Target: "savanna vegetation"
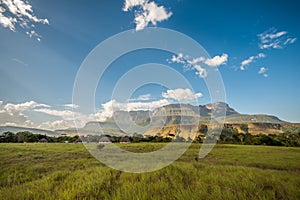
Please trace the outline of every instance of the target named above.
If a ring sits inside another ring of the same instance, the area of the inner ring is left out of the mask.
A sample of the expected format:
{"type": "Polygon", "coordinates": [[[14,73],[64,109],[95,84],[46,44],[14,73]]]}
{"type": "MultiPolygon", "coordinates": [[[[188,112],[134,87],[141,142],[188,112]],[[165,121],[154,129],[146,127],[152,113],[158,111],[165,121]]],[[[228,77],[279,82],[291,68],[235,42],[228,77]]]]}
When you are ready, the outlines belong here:
{"type": "Polygon", "coordinates": [[[35,134],[28,132],[17,132],[19,133],[6,132],[0,135],[0,143],[20,143],[27,142],[25,143],[39,142],[60,143],[85,142],[94,142],[98,143],[104,137],[108,138],[112,143],[119,143],[125,141],[133,143],[148,142],[154,143],[169,142],[173,141],[178,142],[185,142],[202,143],[206,137],[213,137],[218,143],[223,144],[232,144],[255,145],[280,146],[295,147],[300,147],[300,126],[289,126],[285,127],[282,134],[262,134],[254,135],[248,132],[248,128],[247,124],[242,124],[240,128],[243,132],[239,132],[236,128],[230,127],[224,127],[221,131],[221,135],[208,135],[208,129],[206,125],[199,126],[199,133],[197,137],[193,139],[191,138],[183,138],[178,135],[169,134],[170,137],[163,137],[158,135],[154,136],[144,136],[139,134],[133,133],[132,136],[127,136],[123,137],[119,136],[101,135],[88,135],[84,137],[74,136],[73,137],[64,135],[58,137],[35,134]]]}
{"type": "MultiPolygon", "coordinates": [[[[170,166],[154,172],[141,174],[126,173],[108,168],[92,157],[82,144],[78,143],[61,144],[57,143],[21,143],[7,144],[1,143],[0,148],[0,199],[133,199],[300,199],[300,148],[288,147],[256,146],[219,144],[203,159],[197,159],[201,144],[192,144],[185,154],[170,166]]],[[[153,149],[159,149],[166,143],[133,143],[129,144],[116,144],[129,151],[140,152],[146,152],[153,149]]]]}

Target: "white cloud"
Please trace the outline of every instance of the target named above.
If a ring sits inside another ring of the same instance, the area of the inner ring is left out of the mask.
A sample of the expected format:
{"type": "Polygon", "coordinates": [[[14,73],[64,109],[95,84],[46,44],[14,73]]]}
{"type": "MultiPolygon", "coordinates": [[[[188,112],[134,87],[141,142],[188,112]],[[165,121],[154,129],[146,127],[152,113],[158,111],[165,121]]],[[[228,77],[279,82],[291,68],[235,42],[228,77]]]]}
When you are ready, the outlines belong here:
{"type": "Polygon", "coordinates": [[[61,117],[62,119],[69,120],[73,120],[75,116],[81,115],[77,113],[69,110],[56,110],[48,108],[41,108],[39,109],[34,109],[34,111],[43,113],[54,116],[61,117]]]}
{"type": "Polygon", "coordinates": [[[184,54],[180,53],[176,56],[177,55],[173,55],[170,61],[170,62],[177,63],[185,64],[186,60],[183,56],[183,55],[184,54]]]}
{"type": "Polygon", "coordinates": [[[64,129],[72,127],[75,127],[75,124],[73,120],[68,121],[64,120],[58,120],[54,121],[50,121],[44,122],[37,127],[38,128],[50,130],[55,130],[64,129]]]}
{"type": "Polygon", "coordinates": [[[131,101],[147,101],[151,99],[151,94],[146,94],[144,95],[140,95],[139,97],[132,99],[129,100],[131,101]]]}
{"type": "MultiPolygon", "coordinates": [[[[34,23],[49,24],[49,20],[47,19],[38,18],[38,17],[34,15],[32,7],[27,1],[25,2],[21,0],[1,0],[0,3],[0,23],[4,28],[8,28],[13,31],[15,31],[16,27],[15,26],[17,23],[21,28],[26,29],[34,28],[35,27],[34,23]]],[[[42,38],[34,31],[36,30],[32,30],[25,33],[31,37],[36,37],[39,42],[42,38]]]]}
{"type": "Polygon", "coordinates": [[[180,88],[177,89],[173,90],[167,90],[167,92],[163,92],[162,95],[163,97],[167,99],[171,99],[178,100],[180,102],[193,102],[198,101],[196,100],[204,95],[200,93],[195,93],[188,88],[184,89],[180,88]]]}
{"type": "Polygon", "coordinates": [[[147,3],[149,1],[147,0],[125,0],[125,5],[124,3],[123,11],[127,12],[130,9],[136,6],[141,6],[147,3]]]}
{"type": "Polygon", "coordinates": [[[42,128],[53,129],[51,130],[57,129],[61,129],[70,127],[74,127],[75,125],[74,121],[76,121],[76,125],[79,127],[83,127],[87,122],[92,121],[104,121],[111,117],[115,111],[121,111],[119,110],[125,111],[148,110],[152,110],[159,107],[170,104],[169,100],[163,99],[158,101],[146,102],[129,102],[123,103],[115,101],[117,100],[112,100],[102,104],[101,106],[101,110],[95,113],[89,114],[84,114],[68,110],[58,110],[47,108],[34,109],[34,111],[61,118],[55,121],[48,121],[43,123],[38,127],[42,128]]]}
{"type": "Polygon", "coordinates": [[[68,108],[77,109],[79,108],[79,105],[73,104],[65,104],[64,106],[68,108]]]}
{"type": "Polygon", "coordinates": [[[296,38],[292,38],[289,36],[287,31],[278,31],[274,28],[271,28],[266,31],[258,35],[258,37],[260,41],[259,45],[260,49],[281,49],[285,47],[285,46],[289,44],[293,44],[296,40],[296,38]]]}
{"type": "Polygon", "coordinates": [[[88,115],[77,112],[76,112],[69,110],[59,110],[47,108],[41,108],[39,109],[34,109],[35,112],[43,113],[48,115],[57,117],[60,119],[53,122],[54,121],[48,121],[41,124],[41,126],[47,127],[45,126],[52,127],[50,126],[56,127],[56,129],[75,127],[75,120],[78,127],[82,127],[89,121],[95,121],[96,119],[94,115],[88,115]],[[64,123],[67,126],[63,127],[64,123]]]}
{"type": "Polygon", "coordinates": [[[177,54],[179,55],[173,55],[172,58],[167,60],[170,63],[180,63],[186,65],[197,65],[201,63],[203,63],[211,67],[218,67],[218,66],[226,64],[226,63],[228,60],[228,54],[223,53],[221,56],[218,55],[212,58],[206,58],[201,56],[201,57],[196,58],[192,58],[188,55],[184,55],[181,53],[177,54]]]}
{"type": "Polygon", "coordinates": [[[0,26],[1,24],[4,28],[8,28],[12,31],[15,31],[15,28],[14,24],[18,21],[17,20],[16,18],[4,16],[3,14],[6,10],[2,7],[0,5],[0,26]]]}
{"type": "Polygon", "coordinates": [[[195,65],[202,62],[207,61],[204,57],[197,57],[199,58],[195,58],[191,60],[187,60],[188,63],[194,65],[195,65]]]}
{"type": "Polygon", "coordinates": [[[262,74],[264,77],[268,77],[268,74],[266,73],[268,70],[268,68],[263,67],[262,66],[258,72],[258,74],[262,74]]]}
{"type": "Polygon", "coordinates": [[[19,104],[15,104],[9,103],[4,106],[4,109],[10,114],[15,113],[19,113],[33,108],[40,107],[49,107],[48,105],[44,104],[39,104],[34,101],[30,101],[28,102],[27,102],[19,104]]]}
{"type": "Polygon", "coordinates": [[[287,38],[285,42],[284,41],[284,45],[291,44],[295,43],[297,39],[298,38],[287,38]]]}
{"type": "Polygon", "coordinates": [[[170,104],[170,101],[169,101],[165,99],[160,99],[162,100],[158,100],[150,102],[131,102],[125,103],[117,102],[116,100],[112,100],[104,104],[102,104],[103,109],[104,107],[104,112],[112,114],[112,111],[122,110],[124,111],[128,111],[147,110],[153,110],[156,108],[166,105],[170,104]]]}
{"type": "Polygon", "coordinates": [[[167,12],[165,8],[163,6],[159,6],[153,1],[149,2],[149,0],[125,0],[125,4],[122,10],[126,12],[135,7],[137,7],[137,9],[135,12],[135,17],[134,21],[136,25],[136,31],[138,31],[142,30],[146,27],[147,27],[149,23],[152,23],[155,27],[159,21],[160,22],[161,22],[170,18],[172,14],[172,12],[167,12]]]}
{"type": "Polygon", "coordinates": [[[204,63],[211,67],[217,67],[221,65],[226,64],[226,63],[228,59],[228,55],[226,54],[222,54],[222,56],[216,56],[212,58],[211,59],[207,58],[204,63]]]}
{"type": "Polygon", "coordinates": [[[29,32],[27,31],[26,33],[30,38],[35,37],[37,40],[38,41],[40,42],[41,40],[41,35],[38,34],[33,30],[29,32]]]}
{"type": "Polygon", "coordinates": [[[115,100],[111,100],[101,105],[102,109],[98,112],[89,116],[89,119],[93,119],[99,121],[104,121],[113,116],[113,113],[117,111],[125,111],[130,112],[128,111],[147,110],[153,110],[162,106],[163,106],[167,105],[171,103],[168,99],[162,99],[160,100],[149,102],[129,102],[121,103],[123,102],[118,102],[115,100]]]}
{"type": "Polygon", "coordinates": [[[267,68],[263,67],[261,67],[258,73],[260,74],[264,74],[267,70],[267,68]]]}
{"type": "Polygon", "coordinates": [[[267,57],[266,56],[266,55],[262,53],[257,54],[259,55],[249,57],[248,59],[242,61],[241,63],[240,70],[242,70],[242,71],[246,69],[247,66],[253,62],[254,62],[258,59],[267,57]]]}
{"type": "Polygon", "coordinates": [[[207,73],[206,69],[203,68],[199,65],[195,65],[194,68],[196,71],[196,73],[194,73],[200,77],[200,78],[204,78],[207,77],[207,73]]]}
{"type": "Polygon", "coordinates": [[[208,77],[207,76],[207,71],[203,66],[202,68],[200,64],[204,64],[210,67],[218,67],[225,64],[228,60],[228,54],[223,53],[221,56],[216,56],[212,58],[206,58],[202,56],[197,58],[192,58],[188,55],[184,55],[181,53],[177,54],[179,55],[173,55],[172,58],[167,60],[170,63],[176,63],[183,64],[184,68],[188,70],[193,69],[191,70],[196,70],[195,74],[202,78],[208,77]]]}
{"type": "Polygon", "coordinates": [[[48,105],[42,104],[37,103],[33,101],[25,102],[26,103],[16,104],[8,103],[4,106],[3,101],[0,101],[0,125],[7,125],[22,126],[33,127],[34,123],[30,120],[28,116],[24,114],[25,111],[29,111],[33,109],[33,108],[42,107],[49,107],[48,105]]]}

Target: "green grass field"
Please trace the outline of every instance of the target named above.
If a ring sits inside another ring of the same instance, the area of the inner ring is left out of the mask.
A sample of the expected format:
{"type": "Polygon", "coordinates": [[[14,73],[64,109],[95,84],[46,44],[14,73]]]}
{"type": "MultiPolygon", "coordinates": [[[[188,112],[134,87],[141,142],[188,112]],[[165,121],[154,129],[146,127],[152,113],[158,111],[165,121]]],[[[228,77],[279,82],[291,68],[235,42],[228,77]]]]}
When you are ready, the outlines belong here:
{"type": "MultiPolygon", "coordinates": [[[[111,199],[215,199],[300,199],[300,148],[275,147],[261,146],[217,145],[209,155],[202,160],[195,159],[199,152],[200,145],[194,143],[181,158],[171,165],[161,170],[149,173],[137,174],[125,173],[108,168],[92,157],[82,144],[0,144],[0,199],[111,199]]],[[[159,148],[165,144],[136,143],[120,145],[125,149],[132,151],[147,151],[159,148]]]]}

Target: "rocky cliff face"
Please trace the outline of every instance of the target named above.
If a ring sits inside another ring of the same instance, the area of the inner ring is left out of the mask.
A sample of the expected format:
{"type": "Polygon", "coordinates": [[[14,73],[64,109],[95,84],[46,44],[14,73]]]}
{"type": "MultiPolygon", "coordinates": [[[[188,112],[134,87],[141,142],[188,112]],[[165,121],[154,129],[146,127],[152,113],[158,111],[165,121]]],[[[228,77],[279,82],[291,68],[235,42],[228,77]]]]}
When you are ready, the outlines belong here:
{"type": "MultiPolygon", "coordinates": [[[[188,137],[192,138],[200,134],[206,134],[202,131],[212,128],[212,126],[208,124],[199,124],[198,126],[194,125],[170,125],[162,127],[155,127],[148,130],[143,135],[158,136],[165,137],[169,137],[173,138],[177,135],[186,139],[188,139],[188,137]]],[[[238,123],[230,124],[226,123],[223,127],[237,129],[239,133],[245,133],[245,130],[242,129],[242,127],[247,124],[248,132],[249,133],[253,135],[262,134],[279,134],[284,133],[282,129],[283,125],[282,124],[262,123],[238,123]]]]}
{"type": "Polygon", "coordinates": [[[242,124],[247,124],[248,126],[249,133],[254,134],[258,134],[262,133],[268,134],[272,133],[277,134],[282,133],[282,129],[281,124],[284,122],[275,116],[263,115],[249,115],[241,114],[236,111],[227,104],[220,102],[211,104],[196,106],[188,104],[172,104],[161,107],[151,111],[132,111],[128,112],[124,111],[118,111],[114,113],[113,117],[104,122],[89,122],[80,131],[87,134],[100,134],[100,133],[116,135],[122,135],[124,132],[133,134],[135,130],[134,126],[147,127],[143,132],[144,135],[160,135],[167,138],[169,134],[173,135],[180,132],[180,136],[185,138],[188,137],[191,131],[198,132],[194,130],[199,124],[206,126],[209,126],[213,110],[215,110],[214,116],[218,116],[218,113],[226,113],[225,126],[230,126],[237,129],[240,133],[244,132],[241,128],[242,124]],[[182,125],[179,131],[179,125],[182,125]],[[161,129],[161,125],[165,126],[161,129]],[[125,126],[126,130],[123,130],[125,126]]]}

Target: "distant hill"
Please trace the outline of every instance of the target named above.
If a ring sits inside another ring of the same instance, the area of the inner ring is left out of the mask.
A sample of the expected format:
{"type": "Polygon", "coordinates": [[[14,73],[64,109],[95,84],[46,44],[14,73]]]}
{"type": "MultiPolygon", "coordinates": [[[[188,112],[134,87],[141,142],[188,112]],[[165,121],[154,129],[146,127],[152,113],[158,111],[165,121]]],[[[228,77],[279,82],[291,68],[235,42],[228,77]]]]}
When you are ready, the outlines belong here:
{"type": "MultiPolygon", "coordinates": [[[[268,133],[274,133],[278,134],[282,132],[282,127],[286,127],[288,123],[283,121],[276,116],[259,114],[257,115],[253,115],[241,114],[227,104],[222,102],[196,106],[188,104],[172,104],[160,107],[152,111],[147,110],[129,111],[131,112],[123,111],[116,111],[111,118],[108,119],[104,122],[93,121],[89,122],[83,127],[78,129],[79,133],[84,135],[91,134],[105,134],[119,136],[125,135],[127,132],[131,133],[135,133],[135,127],[125,127],[129,124],[133,121],[135,125],[147,128],[150,123],[153,125],[143,132],[154,136],[158,131],[155,126],[157,123],[158,127],[163,124],[167,127],[162,134],[163,135],[169,132],[174,132],[176,125],[181,124],[186,125],[187,130],[189,130],[189,125],[202,124],[209,125],[211,118],[213,107],[218,112],[226,109],[226,115],[225,124],[232,126],[238,129],[240,129],[241,124],[248,124],[250,130],[255,134],[263,132],[268,133]],[[126,129],[126,131],[120,129],[120,126],[126,129]]],[[[78,135],[77,129],[73,128],[52,131],[39,129],[21,127],[7,126],[0,126],[0,134],[7,131],[14,132],[14,133],[22,131],[29,131],[35,134],[45,134],[51,136],[57,136],[62,134],[73,135],[78,135]]]]}
{"type": "Polygon", "coordinates": [[[262,115],[264,114],[255,115],[237,114],[233,114],[235,115],[226,116],[226,118],[225,122],[228,123],[235,123],[239,122],[248,123],[285,123],[285,121],[280,120],[278,117],[270,115],[262,115]]]}
{"type": "MultiPolygon", "coordinates": [[[[285,121],[283,121],[276,116],[259,114],[255,115],[240,114],[232,108],[227,104],[222,102],[218,102],[218,103],[195,106],[188,104],[172,104],[160,107],[152,111],[133,111],[129,112],[123,111],[119,111],[115,112],[112,118],[107,120],[110,124],[114,119],[118,119],[118,121],[126,121],[131,120],[135,121],[138,125],[144,125],[148,124],[152,120],[161,120],[164,118],[166,124],[177,124],[182,123],[182,120],[190,120],[191,125],[193,122],[208,123],[211,119],[213,108],[215,108],[215,112],[220,112],[226,108],[226,118],[225,122],[230,123],[285,123],[285,121]],[[127,119],[129,115],[131,119],[127,119]]],[[[187,124],[188,122],[184,123],[187,124]]]]}
{"type": "Polygon", "coordinates": [[[3,134],[5,132],[11,132],[15,133],[19,132],[26,131],[30,132],[34,134],[38,134],[50,136],[57,136],[60,134],[54,131],[45,130],[41,129],[29,128],[13,126],[0,126],[0,134],[3,134]]]}
{"type": "MultiPolygon", "coordinates": [[[[200,124],[208,125],[210,123],[213,107],[217,113],[225,110],[226,108],[226,115],[225,124],[231,124],[238,129],[242,124],[247,123],[255,135],[261,132],[274,133],[281,133],[281,123],[286,123],[278,118],[279,117],[268,115],[253,115],[241,114],[236,111],[227,104],[222,102],[217,103],[196,106],[188,104],[172,104],[160,107],[152,111],[139,110],[137,111],[116,111],[111,118],[108,119],[104,122],[96,122],[98,121],[89,122],[79,130],[83,134],[101,134],[120,135],[124,135],[124,131],[120,130],[119,126],[126,129],[126,132],[133,133],[136,131],[135,127],[131,127],[132,121],[138,126],[145,127],[151,123],[152,125],[149,129],[144,131],[145,134],[154,135],[158,132],[155,127],[155,124],[165,124],[166,128],[165,131],[174,132],[174,126],[181,124],[187,125],[200,124]]],[[[56,132],[67,134],[76,134],[76,129],[68,129],[66,130],[60,130],[56,132]]]]}

